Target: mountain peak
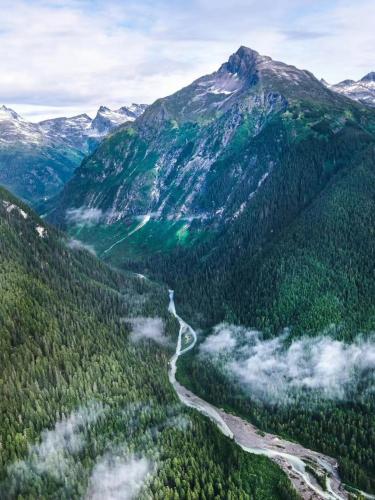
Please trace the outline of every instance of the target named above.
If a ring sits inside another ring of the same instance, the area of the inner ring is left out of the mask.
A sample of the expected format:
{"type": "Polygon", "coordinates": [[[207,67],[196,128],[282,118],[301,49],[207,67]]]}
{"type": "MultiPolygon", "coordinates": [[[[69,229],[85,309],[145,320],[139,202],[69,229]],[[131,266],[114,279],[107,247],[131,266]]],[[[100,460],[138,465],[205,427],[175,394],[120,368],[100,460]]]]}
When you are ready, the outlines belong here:
{"type": "Polygon", "coordinates": [[[233,54],[229,58],[228,62],[224,63],[221,68],[233,74],[238,74],[240,77],[253,79],[257,79],[257,63],[261,60],[262,56],[260,56],[258,52],[250,48],[244,46],[240,46],[240,48],[233,54]]]}
{"type": "Polygon", "coordinates": [[[371,72],[370,72],[364,76],[361,80],[361,82],[375,82],[375,71],[371,72]]]}
{"type": "Polygon", "coordinates": [[[110,108],[109,108],[105,106],[101,105],[98,110],[98,113],[104,112],[108,112],[111,111],[110,108]]]}
{"type": "Polygon", "coordinates": [[[1,106],[0,107],[0,119],[20,119],[20,116],[13,110],[4,105],[3,105],[1,106]]]}
{"type": "Polygon", "coordinates": [[[259,53],[253,49],[250,48],[243,45],[241,45],[235,54],[239,56],[240,57],[254,57],[259,56],[259,53]]]}

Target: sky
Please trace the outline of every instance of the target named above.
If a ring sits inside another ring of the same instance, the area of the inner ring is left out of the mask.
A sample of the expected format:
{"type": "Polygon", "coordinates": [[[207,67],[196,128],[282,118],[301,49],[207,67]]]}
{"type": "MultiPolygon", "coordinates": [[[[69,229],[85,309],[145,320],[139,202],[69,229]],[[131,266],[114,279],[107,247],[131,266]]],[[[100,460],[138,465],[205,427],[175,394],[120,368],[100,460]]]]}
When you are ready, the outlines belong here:
{"type": "Polygon", "coordinates": [[[198,77],[216,70],[242,44],[273,58],[311,71],[318,77],[334,83],[347,78],[358,79],[375,69],[375,32],[373,28],[375,17],[375,1],[369,0],[221,0],[0,0],[0,104],[8,105],[30,121],[59,116],[70,116],[85,112],[94,116],[98,107],[103,104],[114,109],[133,102],[150,103],[185,86],[198,77]]]}

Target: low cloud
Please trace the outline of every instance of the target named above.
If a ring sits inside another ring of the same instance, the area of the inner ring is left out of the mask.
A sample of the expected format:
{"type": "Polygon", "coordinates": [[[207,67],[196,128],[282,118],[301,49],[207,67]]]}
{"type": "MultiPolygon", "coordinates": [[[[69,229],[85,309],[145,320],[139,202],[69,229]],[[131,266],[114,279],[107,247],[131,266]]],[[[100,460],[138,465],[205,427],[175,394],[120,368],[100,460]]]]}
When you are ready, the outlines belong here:
{"type": "Polygon", "coordinates": [[[15,482],[21,482],[30,480],[31,476],[45,474],[50,476],[57,480],[65,480],[72,470],[74,462],[73,456],[80,452],[85,445],[85,431],[88,426],[96,422],[105,412],[104,407],[99,404],[91,404],[72,413],[67,417],[57,422],[53,430],[46,430],[42,432],[40,442],[29,447],[28,454],[25,460],[15,462],[8,469],[9,476],[12,476],[15,482]]]}
{"type": "Polygon", "coordinates": [[[101,458],[93,469],[86,498],[88,500],[131,500],[137,496],[148,478],[150,478],[155,471],[156,467],[150,460],[144,457],[139,458],[135,456],[125,457],[108,454],[101,458]]]}
{"type": "Polygon", "coordinates": [[[286,401],[302,389],[305,393],[316,391],[323,397],[333,399],[347,399],[355,391],[359,383],[367,379],[367,387],[374,388],[375,352],[375,336],[368,339],[360,338],[349,344],[323,335],[311,338],[305,337],[291,341],[288,331],[276,338],[265,340],[260,332],[223,324],[216,327],[213,334],[207,338],[200,348],[202,355],[209,355],[232,377],[239,382],[254,396],[269,401],[286,401]]]}
{"type": "Polygon", "coordinates": [[[235,347],[236,343],[231,327],[225,325],[221,325],[214,328],[214,334],[209,336],[205,340],[201,345],[200,350],[204,353],[217,354],[223,351],[227,350],[231,350],[235,347]]]}
{"type": "MultiPolygon", "coordinates": [[[[112,208],[105,211],[99,208],[92,207],[92,208],[83,206],[78,208],[71,208],[66,210],[65,218],[68,223],[83,226],[90,226],[101,223],[106,224],[111,224],[115,223],[125,216],[124,212],[112,208]]],[[[148,222],[149,218],[157,218],[157,212],[147,213],[149,214],[136,215],[128,217],[134,222],[139,224],[148,222]]],[[[139,227],[132,229],[129,235],[137,230],[139,227]]]]}
{"type": "Polygon", "coordinates": [[[91,245],[86,244],[79,240],[75,239],[70,239],[67,244],[68,247],[73,250],[85,250],[94,255],[96,255],[95,248],[91,245]]]}
{"type": "Polygon", "coordinates": [[[165,329],[163,320],[161,318],[139,317],[133,318],[128,318],[123,321],[130,324],[132,328],[131,333],[131,340],[136,343],[142,340],[152,340],[159,344],[164,345],[168,344],[168,340],[164,333],[164,329],[165,329]]]}
{"type": "Polygon", "coordinates": [[[68,209],[66,212],[66,220],[71,223],[79,225],[91,225],[99,223],[103,218],[103,212],[101,209],[95,208],[79,207],[81,208],[68,209]]]}

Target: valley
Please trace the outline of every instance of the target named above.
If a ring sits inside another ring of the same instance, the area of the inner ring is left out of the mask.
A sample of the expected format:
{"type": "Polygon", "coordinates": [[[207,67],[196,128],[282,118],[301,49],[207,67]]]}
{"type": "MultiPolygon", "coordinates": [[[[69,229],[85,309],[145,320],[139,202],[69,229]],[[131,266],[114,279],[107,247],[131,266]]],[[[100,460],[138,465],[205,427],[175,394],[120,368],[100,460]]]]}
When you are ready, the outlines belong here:
{"type": "MultiPolygon", "coordinates": [[[[65,186],[46,218],[97,251],[98,256],[111,265],[147,275],[154,280],[168,284],[177,294],[182,317],[188,317],[195,330],[202,329],[205,335],[221,323],[257,330],[267,339],[283,338],[283,331],[291,332],[286,344],[301,339],[327,338],[346,349],[362,337],[373,346],[375,285],[374,272],[375,240],[370,228],[374,227],[375,163],[375,109],[335,92],[308,72],[264,56],[247,47],[240,47],[216,72],[199,78],[174,94],[153,103],[136,122],[124,125],[83,162],[72,179],[65,186]]],[[[211,358],[202,359],[196,350],[189,350],[181,359],[180,382],[200,398],[250,421],[264,432],[275,434],[336,459],[343,482],[372,494],[375,488],[373,370],[372,362],[345,399],[327,396],[322,392],[302,388],[294,395],[281,393],[281,401],[258,400],[251,391],[211,358]]],[[[277,359],[269,361],[274,364],[290,362],[277,359]]],[[[246,380],[246,364],[241,372],[246,380]]]]}
{"type": "Polygon", "coordinates": [[[23,498],[104,498],[130,492],[140,498],[174,499],[176,491],[180,496],[213,497],[275,499],[294,498],[287,479],[280,469],[266,459],[241,452],[230,440],[223,437],[213,424],[181,405],[168,380],[167,367],[176,335],[177,323],[167,312],[167,289],[140,276],[111,270],[83,248],[70,249],[65,236],[46,224],[26,205],[4,190],[0,188],[0,312],[1,350],[0,409],[2,416],[0,427],[0,497],[6,499],[23,498]]]}
{"type": "Polygon", "coordinates": [[[94,120],[85,114],[30,123],[8,107],[0,107],[0,182],[12,192],[0,187],[0,415],[0,498],[8,499],[61,498],[95,500],[239,500],[350,500],[375,499],[375,142],[374,73],[332,86],[309,72],[242,46],[214,71],[148,106],[135,104],[114,110],[101,105],[94,120]]]}
{"type": "MultiPolygon", "coordinates": [[[[271,434],[260,431],[254,426],[241,418],[217,408],[203,400],[187,389],[176,380],[178,358],[195,347],[197,336],[194,330],[177,314],[174,302],[174,292],[169,290],[170,301],[168,310],[179,322],[179,332],[175,354],[170,361],[169,376],[170,381],[179,397],[180,401],[187,406],[195,409],[213,421],[224,435],[231,438],[246,452],[269,457],[279,465],[288,476],[302,499],[326,499],[341,500],[349,498],[348,494],[341,482],[338,472],[338,464],[336,460],[305,448],[298,444],[287,441],[271,434]],[[182,346],[183,338],[187,331],[191,334],[191,341],[187,346],[182,346]]],[[[365,498],[373,499],[375,496],[362,492],[365,498]]]]}

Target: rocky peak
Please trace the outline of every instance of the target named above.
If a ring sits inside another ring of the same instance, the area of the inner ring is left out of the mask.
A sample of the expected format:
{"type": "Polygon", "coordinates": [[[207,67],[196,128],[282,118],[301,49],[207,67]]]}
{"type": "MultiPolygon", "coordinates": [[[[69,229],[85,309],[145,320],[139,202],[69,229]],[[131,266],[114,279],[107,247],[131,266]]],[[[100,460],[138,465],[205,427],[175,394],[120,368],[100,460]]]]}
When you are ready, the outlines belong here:
{"type": "Polygon", "coordinates": [[[236,53],[232,54],[227,62],[222,65],[221,69],[229,72],[233,74],[238,74],[239,77],[247,79],[256,80],[257,78],[257,64],[262,58],[257,51],[251,49],[244,46],[241,46],[236,53]]]}
{"type": "Polygon", "coordinates": [[[108,107],[101,105],[98,110],[97,114],[110,112],[111,111],[108,107]]]}
{"type": "Polygon", "coordinates": [[[375,72],[373,71],[374,72],[370,72],[364,76],[361,80],[361,82],[366,82],[364,83],[371,82],[375,82],[375,72]]]}
{"type": "Polygon", "coordinates": [[[0,120],[10,120],[8,119],[20,120],[21,118],[15,111],[10,108],[9,108],[4,105],[3,105],[1,106],[0,107],[0,120]]]}
{"type": "Polygon", "coordinates": [[[340,86],[344,87],[350,85],[352,85],[356,83],[354,80],[350,79],[346,79],[337,84],[337,86],[340,86]]]}

